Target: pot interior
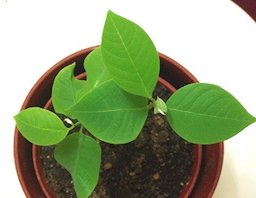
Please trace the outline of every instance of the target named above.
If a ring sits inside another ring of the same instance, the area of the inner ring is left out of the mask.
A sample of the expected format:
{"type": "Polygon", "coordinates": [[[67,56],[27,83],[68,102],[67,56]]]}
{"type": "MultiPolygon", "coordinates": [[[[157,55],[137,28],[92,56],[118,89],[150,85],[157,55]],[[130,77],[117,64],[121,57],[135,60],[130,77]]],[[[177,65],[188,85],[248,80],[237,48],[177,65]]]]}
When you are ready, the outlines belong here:
{"type": "MultiPolygon", "coordinates": [[[[199,171],[199,175],[191,194],[191,197],[201,198],[210,197],[213,193],[220,175],[223,158],[223,143],[218,144],[202,146],[202,163],[199,171]]],[[[83,72],[83,59],[96,47],[92,47],[77,52],[69,56],[56,64],[43,75],[33,87],[23,103],[22,109],[24,109],[33,106],[38,106],[43,107],[50,98],[53,81],[58,72],[65,66],[74,62],[78,63],[74,74],[79,74],[83,72]]],[[[46,197],[38,181],[34,168],[32,157],[32,146],[15,128],[14,149],[15,163],[18,176],[23,189],[27,197],[46,197]]],[[[168,57],[162,54],[160,54],[161,69],[160,76],[177,89],[189,83],[197,82],[196,78],[182,66],[168,57]]]]}

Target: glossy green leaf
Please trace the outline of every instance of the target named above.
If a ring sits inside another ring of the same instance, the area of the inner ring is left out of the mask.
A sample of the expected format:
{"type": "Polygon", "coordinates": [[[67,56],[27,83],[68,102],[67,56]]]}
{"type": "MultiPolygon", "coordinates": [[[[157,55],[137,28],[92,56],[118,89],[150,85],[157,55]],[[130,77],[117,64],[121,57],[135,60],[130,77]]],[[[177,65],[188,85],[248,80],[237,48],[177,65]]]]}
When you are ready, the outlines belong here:
{"type": "Polygon", "coordinates": [[[18,129],[24,137],[32,143],[38,145],[44,146],[56,144],[63,140],[66,136],[68,133],[69,129],[65,127],[65,126],[62,121],[61,121],[57,115],[47,110],[37,107],[32,107],[22,111],[14,117],[16,122],[17,127],[18,129]]]}
{"type": "Polygon", "coordinates": [[[102,56],[101,49],[102,48],[98,47],[89,54],[86,58],[84,62],[84,66],[87,74],[88,88],[88,89],[92,89],[97,87],[98,86],[102,83],[112,78],[109,73],[105,65],[105,63],[102,56]]]}
{"type": "Polygon", "coordinates": [[[56,146],[54,155],[56,160],[60,164],[71,174],[73,181],[75,190],[78,198],[83,198],[87,197],[91,194],[95,187],[98,181],[100,168],[101,156],[101,151],[100,146],[94,139],[79,132],[80,133],[74,133],[70,135],[66,138],[60,143],[56,146]]]}
{"type": "Polygon", "coordinates": [[[150,98],[152,97],[152,93],[156,84],[159,73],[159,57],[156,49],[153,43],[149,37],[143,29],[136,24],[128,20],[109,11],[108,13],[103,32],[101,49],[102,47],[102,55],[106,65],[113,78],[119,86],[128,92],[133,94],[142,96],[150,98]]]}
{"type": "Polygon", "coordinates": [[[113,80],[108,80],[110,81],[106,81],[89,93],[76,105],[72,107],[69,111],[86,127],[94,136],[103,141],[115,144],[127,143],[136,139],[144,124],[146,119],[148,110],[147,106],[147,102],[146,98],[130,94],[119,87],[113,80]]]}
{"type": "Polygon", "coordinates": [[[175,92],[169,99],[167,103],[168,110],[167,115],[168,120],[173,129],[182,137],[188,141],[193,143],[206,144],[210,144],[223,141],[233,136],[252,123],[255,122],[255,118],[249,114],[243,106],[229,93],[216,85],[201,83],[194,83],[196,84],[191,84],[184,87],[175,92]]]}
{"type": "Polygon", "coordinates": [[[52,93],[52,101],[54,108],[57,113],[61,113],[67,115],[66,109],[67,109],[75,104],[79,99],[79,91],[84,90],[86,87],[86,81],[84,80],[79,80],[74,77],[74,73],[75,63],[71,64],[72,65],[67,66],[60,71],[56,77],[53,84],[52,93]]]}

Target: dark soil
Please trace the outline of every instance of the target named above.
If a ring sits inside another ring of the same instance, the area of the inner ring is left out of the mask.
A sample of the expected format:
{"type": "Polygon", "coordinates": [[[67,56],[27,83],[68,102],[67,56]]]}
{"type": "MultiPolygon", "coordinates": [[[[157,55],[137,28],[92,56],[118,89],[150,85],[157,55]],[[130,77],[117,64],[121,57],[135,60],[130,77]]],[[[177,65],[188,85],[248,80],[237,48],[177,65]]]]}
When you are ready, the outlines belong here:
{"type": "MultiPolygon", "coordinates": [[[[146,123],[139,137],[134,142],[123,145],[113,145],[100,142],[102,150],[102,160],[99,184],[91,196],[91,198],[148,198],[152,197],[157,198],[178,198],[182,190],[187,183],[190,175],[193,162],[192,155],[193,145],[188,143],[177,136],[172,130],[164,117],[160,115],[153,115],[150,113],[146,123]]],[[[76,197],[73,187],[72,180],[68,172],[55,162],[53,155],[54,147],[41,147],[41,161],[47,173],[45,180],[54,190],[58,197],[63,198],[71,198],[76,197]]],[[[168,98],[168,92],[162,87],[157,87],[157,95],[164,99],[168,98]]]]}

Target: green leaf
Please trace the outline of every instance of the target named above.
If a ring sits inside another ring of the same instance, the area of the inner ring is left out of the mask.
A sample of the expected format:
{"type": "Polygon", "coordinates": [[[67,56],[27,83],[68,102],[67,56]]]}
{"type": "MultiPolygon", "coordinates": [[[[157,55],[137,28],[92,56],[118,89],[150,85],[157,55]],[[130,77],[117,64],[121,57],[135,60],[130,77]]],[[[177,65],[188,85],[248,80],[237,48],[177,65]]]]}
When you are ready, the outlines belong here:
{"type": "Polygon", "coordinates": [[[158,77],[159,73],[159,57],[156,49],[153,43],[150,38],[144,30],[136,24],[128,20],[109,11],[108,13],[103,32],[101,49],[102,47],[102,55],[106,65],[113,78],[119,86],[128,92],[133,94],[142,96],[150,98],[152,97],[152,93],[157,82],[158,77]]]}
{"type": "Polygon", "coordinates": [[[89,54],[86,58],[84,62],[84,66],[87,74],[88,88],[88,89],[92,89],[97,87],[98,86],[102,83],[112,78],[107,69],[103,60],[101,49],[102,48],[98,47],[89,54]]]}
{"type": "Polygon", "coordinates": [[[210,144],[223,141],[233,136],[252,123],[255,122],[255,118],[249,114],[243,106],[229,93],[216,85],[201,83],[194,83],[196,84],[191,84],[184,87],[175,92],[169,99],[167,103],[168,110],[167,115],[168,120],[173,129],[182,137],[188,141],[193,143],[204,144],[210,144]]]}
{"type": "Polygon", "coordinates": [[[110,143],[117,144],[126,143],[132,141],[137,137],[143,126],[145,122],[147,115],[148,110],[147,105],[147,100],[146,98],[130,94],[119,87],[113,80],[108,80],[110,81],[106,81],[82,98],[80,102],[74,106],[69,110],[79,121],[81,123],[96,137],[101,140],[110,143]]]}
{"type": "Polygon", "coordinates": [[[78,198],[84,198],[89,196],[92,192],[97,184],[99,176],[101,157],[101,150],[99,145],[94,139],[79,132],[80,133],[74,133],[70,135],[63,141],[56,146],[54,155],[56,160],[60,164],[71,174],[73,181],[75,190],[78,198]]]}
{"type": "Polygon", "coordinates": [[[157,99],[154,103],[154,114],[161,113],[159,114],[165,115],[167,111],[167,107],[165,102],[159,97],[157,97],[157,99]]]}
{"type": "Polygon", "coordinates": [[[65,127],[65,126],[62,121],[61,121],[57,115],[47,110],[37,107],[32,107],[22,111],[14,117],[16,122],[17,127],[18,129],[24,137],[32,143],[37,145],[46,146],[56,144],[63,140],[65,138],[68,133],[69,129],[65,127]]]}
{"type": "MultiPolygon", "coordinates": [[[[72,64],[63,68],[58,74],[55,79],[53,84],[52,95],[52,100],[54,108],[57,113],[61,113],[67,115],[66,109],[67,109],[75,104],[80,98],[79,92],[82,90],[87,89],[86,85],[86,81],[76,79],[73,74],[75,66],[75,63],[72,64]]],[[[68,116],[72,117],[71,115],[68,116]]]]}

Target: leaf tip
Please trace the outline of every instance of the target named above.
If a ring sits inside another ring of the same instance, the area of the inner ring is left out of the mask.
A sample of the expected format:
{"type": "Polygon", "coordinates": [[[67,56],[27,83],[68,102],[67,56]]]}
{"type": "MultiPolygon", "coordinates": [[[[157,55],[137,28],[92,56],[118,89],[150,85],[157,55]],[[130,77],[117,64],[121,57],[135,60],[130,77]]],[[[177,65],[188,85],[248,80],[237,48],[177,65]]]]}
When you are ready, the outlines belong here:
{"type": "Polygon", "coordinates": [[[107,16],[115,15],[115,13],[111,10],[109,9],[107,13],[107,16]]]}
{"type": "Polygon", "coordinates": [[[16,115],[12,116],[14,120],[15,118],[15,121],[18,115],[17,113],[16,115]]]}
{"type": "Polygon", "coordinates": [[[17,123],[17,120],[18,114],[16,115],[14,115],[13,118],[16,123],[17,123]]]}
{"type": "Polygon", "coordinates": [[[253,118],[253,123],[255,123],[256,121],[256,117],[252,116],[253,118]]]}
{"type": "Polygon", "coordinates": [[[74,73],[74,70],[76,66],[76,62],[74,62],[67,66],[67,67],[71,68],[71,69],[74,73]]]}
{"type": "Polygon", "coordinates": [[[111,18],[111,19],[122,18],[124,17],[122,17],[111,10],[108,10],[107,15],[107,20],[111,18]]]}
{"type": "Polygon", "coordinates": [[[15,115],[14,114],[13,118],[15,121],[17,123],[21,114],[22,114],[24,110],[21,111],[15,115]]]}

